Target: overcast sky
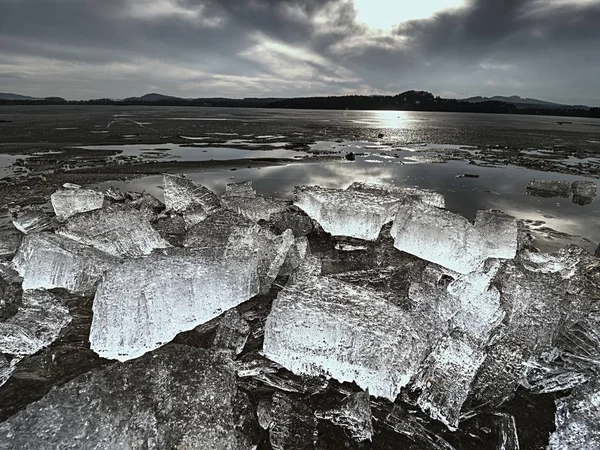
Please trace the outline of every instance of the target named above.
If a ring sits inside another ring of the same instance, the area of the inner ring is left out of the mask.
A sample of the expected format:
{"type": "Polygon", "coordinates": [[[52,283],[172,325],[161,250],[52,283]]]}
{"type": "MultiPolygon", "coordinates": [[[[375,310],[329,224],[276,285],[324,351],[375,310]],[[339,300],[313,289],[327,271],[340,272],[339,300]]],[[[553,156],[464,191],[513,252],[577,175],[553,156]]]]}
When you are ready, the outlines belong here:
{"type": "Polygon", "coordinates": [[[118,98],[155,92],[186,97],[245,96],[278,97],[358,93],[363,94],[393,94],[412,89],[426,90],[442,96],[463,97],[478,95],[520,95],[560,102],[600,105],[600,0],[0,0],[0,91],[36,96],[56,95],[72,99],[109,97],[118,98]]]}

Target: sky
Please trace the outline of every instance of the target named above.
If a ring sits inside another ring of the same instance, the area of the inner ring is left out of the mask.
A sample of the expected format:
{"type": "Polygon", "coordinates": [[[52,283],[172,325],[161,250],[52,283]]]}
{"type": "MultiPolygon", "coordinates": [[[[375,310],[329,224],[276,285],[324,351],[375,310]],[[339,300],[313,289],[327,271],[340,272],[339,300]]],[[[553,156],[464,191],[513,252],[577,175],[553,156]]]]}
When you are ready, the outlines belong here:
{"type": "Polygon", "coordinates": [[[120,98],[154,92],[184,97],[283,97],[358,94],[396,94],[410,89],[425,90],[444,97],[461,98],[478,95],[517,95],[570,104],[600,105],[600,0],[30,0],[0,0],[0,91],[35,96],[61,96],[69,99],[120,98]]]}

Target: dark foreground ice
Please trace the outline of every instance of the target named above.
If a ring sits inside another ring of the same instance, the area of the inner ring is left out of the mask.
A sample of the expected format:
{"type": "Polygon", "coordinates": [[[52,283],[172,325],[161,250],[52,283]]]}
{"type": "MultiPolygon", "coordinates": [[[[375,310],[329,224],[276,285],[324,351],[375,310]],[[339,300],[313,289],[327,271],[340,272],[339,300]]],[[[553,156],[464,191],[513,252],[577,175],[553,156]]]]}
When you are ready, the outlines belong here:
{"type": "MultiPolygon", "coordinates": [[[[0,425],[0,448],[18,448],[397,449],[593,449],[600,441],[598,389],[600,350],[600,259],[573,245],[552,253],[538,252],[517,219],[496,210],[479,210],[473,222],[446,210],[444,197],[432,191],[356,182],[345,190],[300,186],[294,202],[259,196],[250,183],[230,184],[221,198],[207,188],[180,176],[164,175],[165,204],[153,197],[112,190],[103,195],[66,187],[55,196],[57,219],[35,210],[14,224],[22,235],[0,240],[0,408],[5,420],[0,425]]],[[[588,196],[591,186],[569,185],[569,193],[588,196]]]]}

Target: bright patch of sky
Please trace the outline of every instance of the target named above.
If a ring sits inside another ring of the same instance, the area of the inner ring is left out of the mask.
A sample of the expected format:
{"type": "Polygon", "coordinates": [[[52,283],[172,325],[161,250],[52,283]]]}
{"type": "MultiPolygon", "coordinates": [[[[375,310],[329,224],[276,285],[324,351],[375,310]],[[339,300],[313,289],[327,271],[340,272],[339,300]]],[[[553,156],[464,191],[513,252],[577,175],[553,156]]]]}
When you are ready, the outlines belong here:
{"type": "Polygon", "coordinates": [[[411,1],[389,0],[354,0],[355,9],[357,12],[357,21],[365,24],[371,28],[389,31],[396,25],[410,20],[425,19],[445,10],[463,7],[467,5],[469,1],[463,0],[421,0],[411,1]]]}

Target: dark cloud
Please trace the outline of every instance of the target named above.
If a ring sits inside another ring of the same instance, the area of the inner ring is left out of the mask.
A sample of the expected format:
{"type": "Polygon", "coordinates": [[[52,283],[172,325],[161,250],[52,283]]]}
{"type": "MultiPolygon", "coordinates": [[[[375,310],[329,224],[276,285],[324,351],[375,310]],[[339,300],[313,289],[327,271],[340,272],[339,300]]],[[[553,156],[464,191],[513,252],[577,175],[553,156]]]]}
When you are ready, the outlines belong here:
{"type": "Polygon", "coordinates": [[[70,98],[104,96],[119,97],[156,91],[185,96],[314,95],[348,93],[390,93],[416,88],[453,96],[515,94],[572,103],[600,103],[600,1],[554,0],[471,0],[465,8],[441,12],[427,19],[402,23],[389,33],[373,30],[358,22],[352,0],[0,0],[0,90],[33,95],[62,95],[70,98]]]}

